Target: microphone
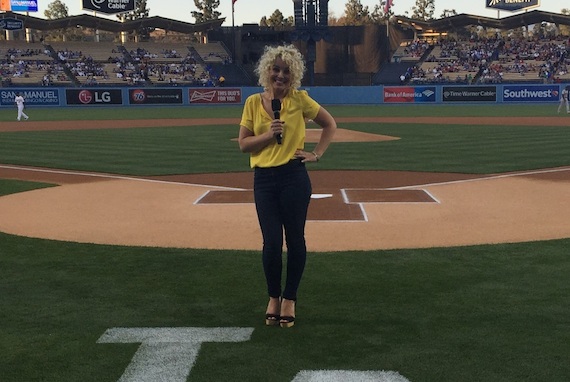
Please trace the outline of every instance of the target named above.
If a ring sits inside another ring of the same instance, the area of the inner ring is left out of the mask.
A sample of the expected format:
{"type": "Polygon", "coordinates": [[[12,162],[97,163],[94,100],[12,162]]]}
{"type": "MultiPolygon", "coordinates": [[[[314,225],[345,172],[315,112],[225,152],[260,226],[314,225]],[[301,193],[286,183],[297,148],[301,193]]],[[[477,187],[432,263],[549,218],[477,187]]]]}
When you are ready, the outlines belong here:
{"type": "MultiPolygon", "coordinates": [[[[279,119],[280,117],[281,101],[278,99],[272,99],[271,105],[274,116],[274,119],[279,119]]],[[[277,134],[276,139],[278,144],[282,144],[282,134],[277,134]]]]}

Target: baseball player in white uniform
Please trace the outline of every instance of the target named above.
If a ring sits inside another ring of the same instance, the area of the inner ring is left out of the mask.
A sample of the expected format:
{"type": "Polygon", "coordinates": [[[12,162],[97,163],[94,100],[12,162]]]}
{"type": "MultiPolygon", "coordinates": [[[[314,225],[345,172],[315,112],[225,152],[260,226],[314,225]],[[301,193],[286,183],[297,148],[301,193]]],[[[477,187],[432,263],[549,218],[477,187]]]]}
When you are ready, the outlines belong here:
{"type": "Polygon", "coordinates": [[[559,114],[562,109],[563,105],[565,105],[567,113],[570,113],[570,102],[569,98],[570,94],[570,85],[567,85],[562,91],[560,97],[560,102],[558,108],[558,112],[559,114]]]}
{"type": "Polygon", "coordinates": [[[18,112],[17,120],[20,121],[22,117],[26,120],[28,120],[29,116],[24,113],[24,105],[25,101],[21,93],[18,93],[14,101],[17,106],[18,112]]]}

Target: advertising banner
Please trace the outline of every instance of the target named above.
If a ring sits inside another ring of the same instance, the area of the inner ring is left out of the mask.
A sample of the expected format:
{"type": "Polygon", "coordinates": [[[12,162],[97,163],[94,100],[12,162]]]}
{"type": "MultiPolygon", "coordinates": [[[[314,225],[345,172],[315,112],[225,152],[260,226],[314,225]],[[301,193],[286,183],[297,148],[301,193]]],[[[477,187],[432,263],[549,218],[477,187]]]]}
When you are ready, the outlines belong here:
{"type": "Polygon", "coordinates": [[[423,87],[384,87],[383,100],[386,103],[416,103],[435,102],[436,100],[435,96],[436,92],[436,88],[432,86],[423,87]]]}
{"type": "Polygon", "coordinates": [[[66,89],[67,105],[118,105],[122,104],[122,93],[120,89],[66,89]]]}
{"type": "Polygon", "coordinates": [[[522,85],[505,85],[503,89],[503,102],[544,102],[559,101],[559,89],[558,85],[544,85],[540,86],[522,85]]]}
{"type": "Polygon", "coordinates": [[[497,88],[494,86],[443,86],[443,102],[497,102],[497,88]]]}
{"type": "Polygon", "coordinates": [[[540,0],[486,0],[486,7],[499,10],[504,10],[513,12],[515,11],[526,10],[530,8],[540,7],[540,0]]]}
{"type": "Polygon", "coordinates": [[[25,100],[25,106],[59,106],[60,100],[59,91],[55,89],[36,88],[31,88],[23,90],[12,90],[4,89],[0,90],[0,106],[14,106],[14,100],[18,92],[21,94],[25,100]]]}
{"type": "Polygon", "coordinates": [[[106,14],[116,14],[120,13],[133,11],[135,8],[135,0],[82,0],[82,8],[106,14]]]}
{"type": "Polygon", "coordinates": [[[237,88],[218,88],[214,89],[210,88],[198,89],[189,89],[189,97],[190,103],[221,104],[228,104],[241,103],[242,94],[241,93],[241,89],[237,88]]]}
{"type": "Polygon", "coordinates": [[[24,26],[23,20],[19,20],[15,18],[2,18],[4,19],[0,19],[0,29],[8,30],[12,31],[17,30],[22,30],[24,26]]]}
{"type": "Polygon", "coordinates": [[[150,88],[146,89],[129,89],[129,104],[183,104],[182,89],[159,89],[150,88]]]}
{"type": "MultiPolygon", "coordinates": [[[[37,0],[10,0],[10,9],[8,9],[12,11],[25,12],[37,12],[38,10],[38,5],[37,0]]],[[[4,8],[4,3],[2,5],[4,8]]],[[[1,9],[4,10],[6,9],[1,9]]]]}

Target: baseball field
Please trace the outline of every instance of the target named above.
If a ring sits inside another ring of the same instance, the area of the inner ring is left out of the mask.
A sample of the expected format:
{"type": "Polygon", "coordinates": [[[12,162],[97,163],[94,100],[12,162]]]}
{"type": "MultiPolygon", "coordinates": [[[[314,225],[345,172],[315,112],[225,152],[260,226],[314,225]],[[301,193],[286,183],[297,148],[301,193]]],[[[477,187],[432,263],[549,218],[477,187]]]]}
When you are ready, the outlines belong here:
{"type": "MultiPolygon", "coordinates": [[[[568,250],[570,234],[570,116],[557,114],[555,104],[495,106],[329,106],[340,130],[321,162],[308,165],[314,189],[307,224],[308,263],[299,296],[296,325],[290,329],[264,327],[264,310],[267,302],[260,258],[261,239],[252,198],[252,177],[247,155],[240,152],[236,143],[241,107],[186,107],[25,109],[31,120],[15,122],[16,109],[0,109],[0,364],[1,381],[383,381],[390,382],[449,381],[564,381],[570,377],[568,250]]],[[[313,147],[319,132],[316,125],[307,124],[307,148],[313,147]]]]}

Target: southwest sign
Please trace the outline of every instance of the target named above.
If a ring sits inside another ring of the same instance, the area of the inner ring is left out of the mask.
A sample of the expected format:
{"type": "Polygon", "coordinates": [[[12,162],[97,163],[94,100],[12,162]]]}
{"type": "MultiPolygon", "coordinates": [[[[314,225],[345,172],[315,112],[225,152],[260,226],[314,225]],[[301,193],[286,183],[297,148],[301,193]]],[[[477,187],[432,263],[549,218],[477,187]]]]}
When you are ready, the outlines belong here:
{"type": "Polygon", "coordinates": [[[505,85],[503,89],[503,102],[550,102],[554,102],[559,100],[559,85],[542,85],[538,86],[516,85],[505,85]]]}
{"type": "Polygon", "coordinates": [[[22,30],[23,28],[23,22],[24,21],[13,18],[3,18],[5,19],[0,19],[0,29],[9,30],[9,31],[18,30],[22,30]]]}
{"type": "Polygon", "coordinates": [[[133,11],[135,8],[135,0],[82,0],[83,9],[86,9],[106,14],[115,14],[133,11]]]}
{"type": "Polygon", "coordinates": [[[486,0],[486,7],[489,8],[514,12],[516,11],[525,10],[531,8],[540,7],[540,0],[486,0]]]}

